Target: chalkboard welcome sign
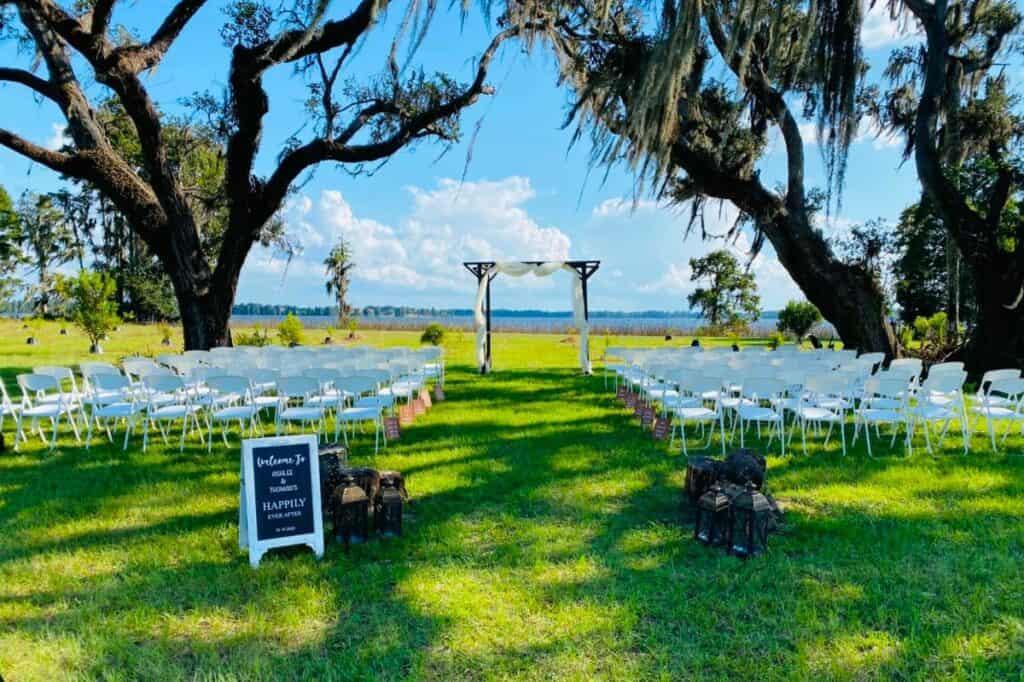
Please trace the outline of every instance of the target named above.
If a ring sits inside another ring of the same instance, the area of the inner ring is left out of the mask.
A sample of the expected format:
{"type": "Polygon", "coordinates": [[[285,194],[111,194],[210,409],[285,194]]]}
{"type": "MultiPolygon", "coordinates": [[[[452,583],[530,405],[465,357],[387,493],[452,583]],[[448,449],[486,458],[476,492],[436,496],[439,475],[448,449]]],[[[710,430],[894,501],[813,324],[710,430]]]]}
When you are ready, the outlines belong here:
{"type": "Polygon", "coordinates": [[[248,547],[251,566],[256,567],[265,552],[271,548],[300,544],[305,544],[312,548],[319,559],[324,552],[322,510],[320,497],[318,445],[316,435],[306,435],[242,440],[239,527],[239,543],[242,548],[248,547]]]}

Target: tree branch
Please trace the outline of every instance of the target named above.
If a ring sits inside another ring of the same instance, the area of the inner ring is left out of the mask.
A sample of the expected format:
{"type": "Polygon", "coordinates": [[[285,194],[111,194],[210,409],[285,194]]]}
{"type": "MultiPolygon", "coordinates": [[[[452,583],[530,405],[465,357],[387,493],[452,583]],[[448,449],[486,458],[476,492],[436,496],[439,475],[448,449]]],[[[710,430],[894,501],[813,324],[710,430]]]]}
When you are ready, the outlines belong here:
{"type": "Polygon", "coordinates": [[[19,2],[19,7],[23,12],[27,10],[39,16],[46,24],[50,28],[76,50],[93,63],[102,56],[104,45],[108,43],[104,34],[95,35],[86,29],[80,21],[66,12],[50,0],[36,0],[32,2],[19,2]]]}
{"type": "Polygon", "coordinates": [[[116,0],[98,0],[91,11],[91,33],[98,36],[104,36],[107,32],[116,0]]]}
{"type": "Polygon", "coordinates": [[[157,65],[191,19],[206,2],[206,0],[180,0],[166,17],[145,45],[133,45],[114,50],[114,55],[118,57],[121,65],[130,69],[134,74],[151,68],[157,65]]]}
{"type": "Polygon", "coordinates": [[[754,60],[747,60],[747,70],[740,72],[743,65],[742,56],[736,53],[729,57],[729,41],[713,3],[705,3],[705,16],[712,40],[721,57],[727,60],[729,67],[740,81],[764,104],[781,130],[787,153],[787,204],[801,211],[806,205],[804,182],[804,146],[798,123],[787,105],[783,96],[771,86],[766,76],[755,69],[754,60]]]}
{"type": "Polygon", "coordinates": [[[0,67],[0,81],[5,81],[19,83],[33,90],[39,94],[59,104],[59,92],[50,82],[26,70],[11,68],[0,67]]]}
{"type": "Polygon", "coordinates": [[[66,173],[71,174],[77,160],[75,155],[71,155],[49,149],[31,142],[5,129],[0,128],[0,145],[47,167],[59,173],[66,173]]]}
{"type": "Polygon", "coordinates": [[[311,31],[307,29],[287,31],[268,41],[244,50],[250,59],[261,71],[275,64],[294,61],[344,45],[353,45],[375,21],[377,17],[388,5],[391,0],[362,0],[352,13],[340,20],[326,22],[319,30],[311,31]]]}
{"type": "Polygon", "coordinates": [[[455,114],[473,103],[483,94],[491,94],[494,90],[485,85],[488,68],[502,42],[520,33],[518,28],[510,28],[496,35],[489,46],[481,56],[474,81],[461,93],[445,103],[411,117],[391,136],[378,142],[352,146],[345,144],[372,116],[398,110],[392,102],[377,103],[366,108],[361,112],[337,140],[316,139],[288,153],[266,183],[263,200],[264,213],[267,219],[284,199],[291,184],[306,168],[325,161],[334,161],[344,163],[361,163],[383,159],[393,154],[410,141],[421,135],[437,122],[455,114]]]}

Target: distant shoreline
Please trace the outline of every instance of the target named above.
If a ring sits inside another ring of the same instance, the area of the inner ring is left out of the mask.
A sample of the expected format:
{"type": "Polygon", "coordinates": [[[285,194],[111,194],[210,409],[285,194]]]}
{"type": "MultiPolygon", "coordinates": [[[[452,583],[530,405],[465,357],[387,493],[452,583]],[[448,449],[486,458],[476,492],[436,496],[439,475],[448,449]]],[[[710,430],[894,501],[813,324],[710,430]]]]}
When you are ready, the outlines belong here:
{"type": "MultiPolygon", "coordinates": [[[[604,317],[592,313],[589,320],[591,335],[694,336],[702,333],[707,321],[698,316],[660,317],[604,317]]],[[[399,316],[359,317],[353,318],[359,329],[417,331],[432,323],[436,323],[448,329],[469,332],[474,331],[474,320],[471,315],[435,316],[399,316]]],[[[492,314],[492,330],[498,332],[541,333],[565,334],[576,333],[571,314],[538,316],[497,315],[495,310],[492,314]]],[[[254,326],[275,327],[284,315],[235,315],[230,319],[233,326],[254,326]]],[[[339,327],[337,317],[326,315],[302,315],[297,315],[306,328],[335,328],[339,327]]],[[[749,325],[749,335],[766,336],[777,329],[777,317],[766,315],[749,325]]],[[[831,325],[823,324],[815,332],[823,338],[828,338],[835,333],[831,325]]]]}

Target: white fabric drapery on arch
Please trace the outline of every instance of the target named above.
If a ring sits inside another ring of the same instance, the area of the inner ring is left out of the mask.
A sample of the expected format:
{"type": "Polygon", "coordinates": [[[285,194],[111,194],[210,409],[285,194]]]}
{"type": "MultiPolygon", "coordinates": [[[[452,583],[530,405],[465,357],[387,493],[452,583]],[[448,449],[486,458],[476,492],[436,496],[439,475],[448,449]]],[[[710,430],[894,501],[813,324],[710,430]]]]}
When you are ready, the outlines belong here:
{"type": "Polygon", "coordinates": [[[530,274],[540,277],[545,277],[564,269],[572,275],[571,290],[574,324],[579,332],[579,359],[581,370],[585,373],[590,373],[591,369],[589,358],[589,325],[586,318],[583,291],[583,277],[575,268],[562,261],[555,261],[533,264],[514,261],[499,261],[489,268],[485,277],[480,277],[474,310],[474,319],[476,327],[476,357],[478,366],[483,366],[486,360],[486,320],[483,310],[483,304],[491,274],[501,273],[516,277],[530,274]]]}

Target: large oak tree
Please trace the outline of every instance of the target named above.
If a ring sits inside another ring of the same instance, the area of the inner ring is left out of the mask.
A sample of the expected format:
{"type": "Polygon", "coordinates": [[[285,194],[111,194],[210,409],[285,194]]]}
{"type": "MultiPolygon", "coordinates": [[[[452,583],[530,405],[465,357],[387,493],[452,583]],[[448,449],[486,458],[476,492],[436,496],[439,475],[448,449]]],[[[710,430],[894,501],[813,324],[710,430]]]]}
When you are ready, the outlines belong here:
{"type": "Polygon", "coordinates": [[[226,213],[214,254],[205,249],[203,216],[183,185],[169,151],[165,119],[147,86],[146,74],[155,70],[206,1],[178,0],[149,35],[114,29],[113,17],[118,0],[96,0],[65,6],[51,0],[0,0],[4,25],[0,34],[29,46],[24,63],[0,66],[0,79],[56,106],[66,120],[71,144],[60,150],[49,149],[0,126],[0,144],[61,174],[93,185],[116,206],[172,278],[188,349],[230,344],[228,321],[241,269],[252,246],[263,236],[297,180],[316,165],[331,161],[357,171],[427,137],[450,142],[459,136],[458,114],[492,89],[485,83],[488,67],[502,43],[520,31],[513,27],[500,32],[476,59],[474,80],[466,83],[399,64],[400,43],[415,47],[437,4],[412,1],[396,10],[403,14],[392,51],[381,58],[381,76],[360,83],[344,77],[353,51],[378,23],[390,0],[362,0],[335,19],[326,0],[294,3],[275,10],[255,0],[235,0],[228,8],[228,22],[220,34],[232,47],[223,103],[211,96],[197,96],[192,104],[209,110],[224,138],[223,186],[226,213]],[[256,161],[270,100],[263,81],[267,73],[277,67],[291,69],[313,81],[313,134],[287,142],[268,173],[257,172],[256,161]],[[126,158],[97,115],[96,102],[114,98],[130,120],[141,162],[126,158]],[[40,74],[32,68],[34,52],[44,68],[40,74]]]}
{"type": "Polygon", "coordinates": [[[923,34],[923,44],[894,52],[887,70],[894,86],[886,95],[882,115],[891,127],[907,136],[906,156],[912,157],[929,207],[942,221],[955,248],[959,250],[970,277],[976,308],[976,318],[964,359],[974,375],[991,368],[1020,366],[1024,359],[1024,219],[1018,206],[1024,197],[1024,163],[1020,160],[1024,142],[1024,123],[1019,102],[1010,85],[1006,58],[1012,54],[1012,42],[1024,20],[1014,0],[892,0],[887,4],[894,16],[909,15],[923,34]]]}
{"type": "MultiPolygon", "coordinates": [[[[574,118],[592,138],[599,162],[628,162],[652,182],[655,191],[680,203],[690,200],[697,224],[708,199],[731,201],[741,212],[741,220],[730,234],[747,225],[753,227],[756,248],[767,238],[791,277],[836,329],[847,346],[896,354],[896,342],[887,318],[884,295],[874,274],[862,265],[844,261],[834,253],[818,225],[825,202],[840,197],[847,148],[855,136],[863,110],[857,100],[864,68],[859,41],[862,8],[859,0],[823,0],[808,3],[767,0],[664,1],[660,16],[652,16],[643,3],[621,0],[561,0],[548,39],[559,56],[563,75],[575,92],[574,118]],[[830,184],[821,192],[805,186],[806,162],[800,124],[802,116],[817,122],[830,184]],[[756,165],[767,149],[772,129],[779,130],[786,160],[786,176],[779,186],[767,184],[756,165]]],[[[529,5],[522,12],[546,12],[529,5]]]]}

